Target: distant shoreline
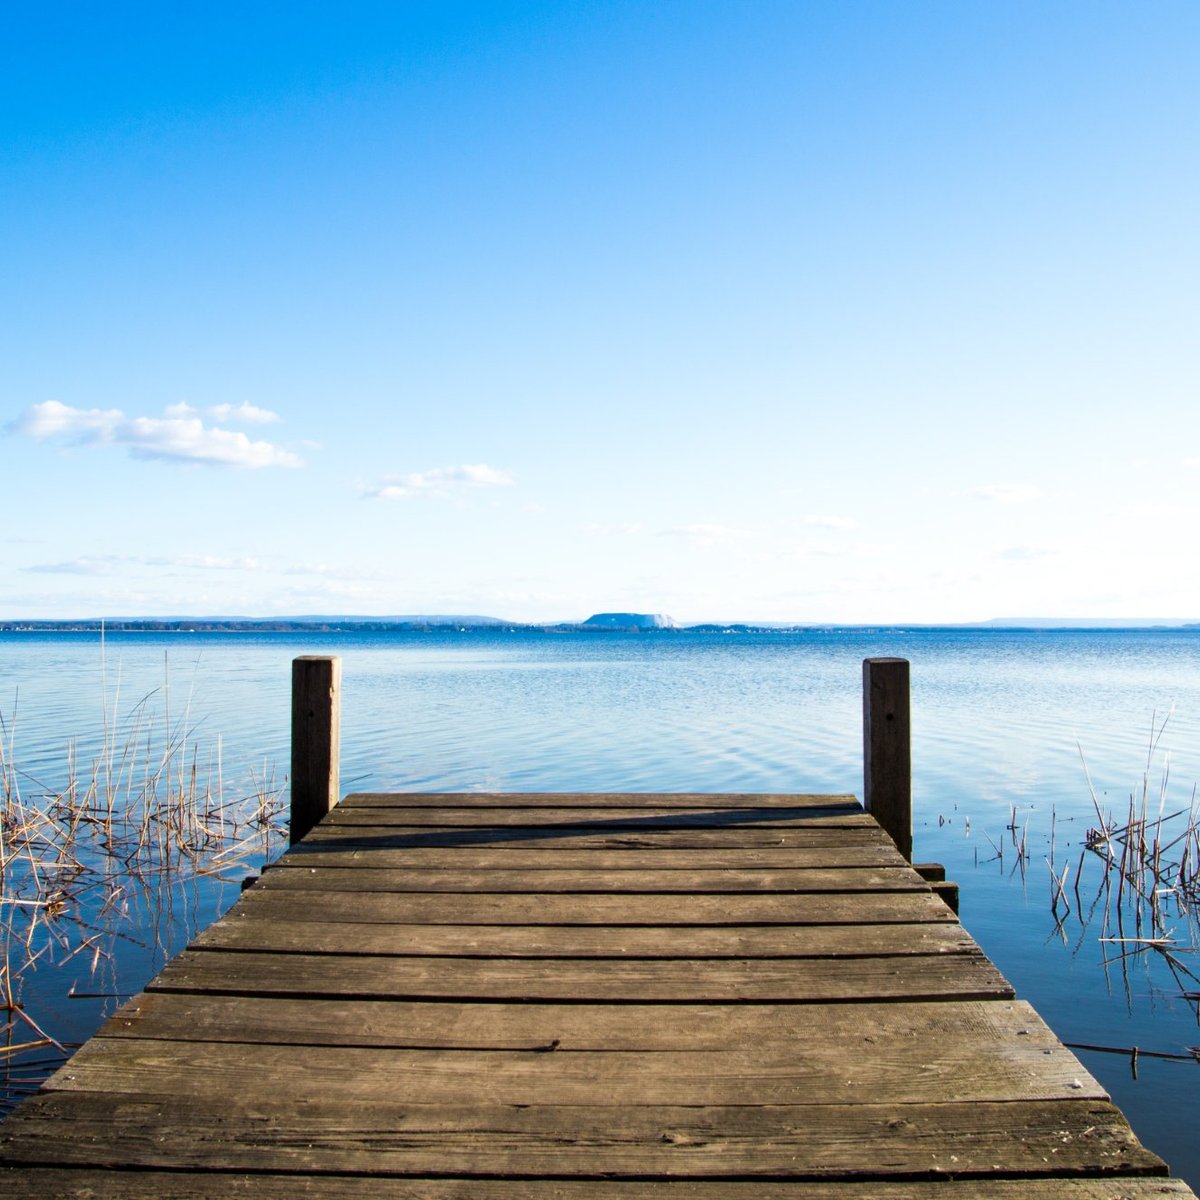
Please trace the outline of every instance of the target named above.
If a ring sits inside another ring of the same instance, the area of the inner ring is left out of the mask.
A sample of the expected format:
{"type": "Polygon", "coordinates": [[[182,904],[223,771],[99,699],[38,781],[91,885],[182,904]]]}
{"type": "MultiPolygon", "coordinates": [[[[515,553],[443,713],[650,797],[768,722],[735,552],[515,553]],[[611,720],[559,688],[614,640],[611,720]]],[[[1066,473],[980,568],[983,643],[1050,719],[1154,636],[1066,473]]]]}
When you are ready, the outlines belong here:
{"type": "Polygon", "coordinates": [[[1098,619],[1094,621],[1034,618],[946,624],[897,622],[851,623],[786,623],[710,622],[662,628],[646,628],[635,625],[607,627],[578,622],[522,622],[488,618],[341,618],[147,618],[56,620],[0,620],[0,633],[279,633],[502,632],[586,633],[599,635],[634,632],[647,635],[670,636],[693,633],[768,634],[815,632],[886,630],[900,632],[945,631],[1004,632],[1195,631],[1200,629],[1200,621],[1098,619]]]}

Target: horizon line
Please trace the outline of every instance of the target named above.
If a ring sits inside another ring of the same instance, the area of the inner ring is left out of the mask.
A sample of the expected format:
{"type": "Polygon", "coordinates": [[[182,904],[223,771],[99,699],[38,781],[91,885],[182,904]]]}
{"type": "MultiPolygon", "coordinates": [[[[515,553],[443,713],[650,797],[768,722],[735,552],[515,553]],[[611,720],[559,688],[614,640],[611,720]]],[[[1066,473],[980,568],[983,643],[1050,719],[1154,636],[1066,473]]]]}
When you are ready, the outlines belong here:
{"type": "MultiPolygon", "coordinates": [[[[592,618],[515,619],[476,614],[435,613],[423,614],[314,614],[258,616],[223,614],[157,614],[54,617],[0,617],[0,629],[10,630],[14,627],[102,627],[109,624],[119,625],[194,624],[202,625],[337,624],[374,624],[398,626],[442,624],[469,627],[541,628],[586,625],[592,618]]],[[[882,627],[909,628],[1044,628],[1115,629],[1187,627],[1200,624],[1200,617],[1082,617],[1024,616],[945,621],[883,619],[854,621],[797,619],[793,620],[713,619],[681,621],[665,618],[670,623],[656,628],[643,627],[642,632],[663,632],[708,626],[762,628],[830,628],[853,629],[882,627]]],[[[629,625],[609,628],[635,628],[639,619],[662,618],[662,614],[623,612],[615,615],[630,617],[629,625]]]]}

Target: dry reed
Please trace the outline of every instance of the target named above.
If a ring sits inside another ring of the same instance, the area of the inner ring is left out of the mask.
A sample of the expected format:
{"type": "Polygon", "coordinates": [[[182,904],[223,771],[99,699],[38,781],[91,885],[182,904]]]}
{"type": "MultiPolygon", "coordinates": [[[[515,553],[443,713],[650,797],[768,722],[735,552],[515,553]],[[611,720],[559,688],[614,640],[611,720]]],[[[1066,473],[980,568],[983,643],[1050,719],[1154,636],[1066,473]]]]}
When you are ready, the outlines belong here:
{"type": "MultiPolygon", "coordinates": [[[[220,740],[202,750],[190,724],[190,695],[177,716],[172,717],[167,682],[121,716],[119,677],[110,696],[105,674],[99,751],[87,767],[80,765],[76,741],[66,743],[60,778],[53,782],[32,779],[17,766],[15,701],[11,717],[0,712],[0,1014],[0,1063],[9,1104],[39,1083],[67,1055],[68,1043],[48,1030],[49,1022],[29,1010],[27,981],[45,965],[84,962],[93,979],[103,965],[115,978],[125,944],[144,952],[151,938],[162,941],[161,931],[143,926],[172,918],[171,907],[183,884],[208,880],[237,880],[270,858],[286,837],[283,808],[286,780],[278,781],[271,766],[247,772],[245,787],[234,789],[227,783],[220,740]]],[[[73,996],[111,994],[73,991],[73,996]]]]}

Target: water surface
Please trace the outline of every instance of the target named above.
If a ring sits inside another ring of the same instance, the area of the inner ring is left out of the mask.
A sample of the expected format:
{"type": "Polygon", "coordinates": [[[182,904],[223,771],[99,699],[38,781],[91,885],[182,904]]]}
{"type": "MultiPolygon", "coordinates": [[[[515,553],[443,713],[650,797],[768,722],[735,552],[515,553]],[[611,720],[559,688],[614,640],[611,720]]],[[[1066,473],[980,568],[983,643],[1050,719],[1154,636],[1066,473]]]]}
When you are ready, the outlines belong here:
{"type": "MultiPolygon", "coordinates": [[[[1065,1041],[1184,1054],[1200,1042],[1194,991],[1151,952],[1112,962],[1114,947],[1099,940],[1102,872],[1096,860],[1085,861],[1078,903],[1072,881],[1084,834],[1097,820],[1080,758],[1083,752],[1101,805],[1122,811],[1144,782],[1150,731],[1170,715],[1148,770],[1155,806],[1169,754],[1168,807],[1187,808],[1200,773],[1200,631],[1080,631],[846,630],[749,634],[694,633],[602,634],[448,630],[389,634],[108,634],[0,634],[0,708],[25,799],[60,787],[70,742],[80,764],[100,754],[105,729],[139,720],[185,730],[202,763],[219,754],[225,786],[249,789],[288,770],[290,660],[298,654],[338,653],[343,659],[342,790],[659,791],[861,791],[861,665],[863,657],[899,655],[912,662],[915,857],[943,862],[962,887],[962,920],[1009,979],[1065,1041]],[[1071,911],[1061,923],[1050,911],[1050,858],[1057,872],[1072,863],[1071,911]],[[1016,862],[1013,825],[1025,833],[1028,858],[1016,862]]],[[[193,879],[180,889],[128,898],[136,940],[119,939],[98,962],[63,950],[23,981],[25,1003],[65,1040],[81,1040],[124,993],[136,991],[162,960],[236,898],[236,884],[193,879]]],[[[1148,1144],[1194,1185],[1200,1182],[1200,1153],[1192,1147],[1200,1066],[1141,1057],[1135,1080],[1128,1056],[1080,1052],[1148,1144]]],[[[1176,936],[1189,939],[1195,921],[1180,915],[1176,936]]]]}

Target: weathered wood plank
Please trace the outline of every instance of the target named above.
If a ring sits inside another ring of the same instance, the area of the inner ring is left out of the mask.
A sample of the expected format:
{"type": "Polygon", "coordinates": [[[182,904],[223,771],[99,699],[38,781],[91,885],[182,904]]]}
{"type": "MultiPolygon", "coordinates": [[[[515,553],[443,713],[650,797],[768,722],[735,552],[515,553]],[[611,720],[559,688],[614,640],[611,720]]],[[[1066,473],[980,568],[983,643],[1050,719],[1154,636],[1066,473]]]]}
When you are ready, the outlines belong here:
{"type": "Polygon", "coordinates": [[[270,995],[468,999],[723,1002],[745,1000],[772,1001],[862,1001],[894,998],[923,999],[950,996],[961,999],[1012,998],[1011,986],[981,953],[894,958],[671,961],[635,959],[575,960],[556,959],[378,958],[343,955],[277,954],[209,950],[182,952],[147,986],[148,991],[178,990],[270,995]]]}
{"type": "Polygon", "coordinates": [[[950,1047],[893,1047],[850,1034],[800,1053],[780,1054],[780,1047],[742,1046],[726,1050],[578,1051],[555,1047],[551,1038],[534,1051],[265,1045],[126,1038],[94,1038],[48,1081],[44,1090],[187,1096],[217,1100],[263,1087],[301,1106],[315,1100],[352,1104],[401,1097],[408,1104],[571,1105],[850,1105],[865,1097],[878,1104],[1109,1099],[1104,1090],[1066,1049],[1015,1047],[1011,1052],[973,1053],[959,1040],[950,1047]]]}
{"type": "Polygon", "coordinates": [[[422,847],[392,848],[386,838],[372,839],[357,836],[341,840],[327,838],[309,843],[278,859],[276,866],[343,865],[347,853],[371,868],[455,870],[571,870],[575,871],[662,870],[833,869],[867,867],[903,867],[907,865],[893,846],[861,845],[840,847],[740,849],[584,850],[569,848],[434,848],[422,847]]]}
{"type": "Polygon", "coordinates": [[[438,808],[461,806],[509,808],[519,807],[534,808],[687,808],[804,808],[814,812],[841,811],[860,813],[864,810],[857,798],[847,793],[828,794],[746,793],[516,793],[470,792],[444,793],[392,792],[388,793],[353,793],[346,796],[338,807],[344,811],[360,808],[382,809],[423,807],[438,808]]]}
{"type": "Polygon", "coordinates": [[[296,849],[332,842],[343,844],[360,836],[373,844],[397,849],[474,848],[552,851],[561,850],[777,850],[872,846],[895,850],[893,842],[877,827],[818,827],[760,828],[754,825],[712,829],[625,831],[540,828],[535,832],[523,827],[504,828],[416,829],[407,826],[371,822],[367,824],[321,824],[296,849]]]}
{"type": "Polygon", "coordinates": [[[777,895],[674,895],[667,904],[658,896],[592,894],[583,899],[574,895],[483,894],[455,895],[324,890],[320,876],[304,879],[293,872],[278,885],[271,873],[241,898],[232,912],[300,920],[318,913],[321,921],[448,924],[619,926],[808,925],[842,924],[863,925],[924,922],[955,923],[954,915],[931,892],[825,893],[777,895]]]}
{"type": "Polygon", "coordinates": [[[1117,1109],[1100,1101],[944,1104],[711,1107],[431,1105],[312,1102],[301,1106],[277,1099],[265,1085],[255,1093],[210,1100],[173,1096],[137,1097],[105,1093],[55,1092],[36,1095],[0,1127],[0,1162],[190,1170],[202,1169],[420,1175],[445,1173],[449,1165],[457,1176],[784,1178],[899,1179],[909,1176],[1116,1174],[1167,1175],[1163,1162],[1139,1144],[1117,1109]]]}
{"type": "Polygon", "coordinates": [[[422,924],[356,924],[310,920],[246,919],[240,915],[221,919],[193,940],[192,948],[291,953],[530,958],[646,958],[698,960],[716,958],[882,957],[979,952],[975,941],[958,925],[946,924],[874,926],[732,927],[690,927],[685,936],[671,926],[614,929],[553,926],[434,926],[422,924]]]}
{"type": "Polygon", "coordinates": [[[98,1037],[153,1037],[161,1040],[250,1042],[259,1044],[525,1050],[538,1050],[555,1043],[563,1050],[659,1051],[664,1050],[725,1050],[754,1045],[784,1053],[822,1056],[826,1045],[853,1043],[855,1052],[919,1056],[922,1071],[971,1053],[1008,1062],[1042,1061],[1065,1051],[1031,1006],[1017,1000],[802,1004],[662,1005],[562,1003],[455,1003],[293,998],[160,992],[139,994],[103,1025],[98,1037]]]}
{"type": "Polygon", "coordinates": [[[620,870],[598,871],[566,870],[467,870],[403,869],[373,866],[372,851],[349,851],[321,856],[288,856],[263,875],[259,886],[336,890],[474,894],[491,893],[655,894],[824,893],[927,891],[928,887],[912,869],[903,867],[724,870],[620,870]]]}
{"type": "Polygon", "coordinates": [[[988,1180],[982,1179],[854,1183],[797,1181],[589,1180],[497,1180],[409,1179],[377,1176],[277,1175],[202,1172],[116,1171],[51,1168],[0,1168],[0,1194],[34,1196],[47,1200],[222,1200],[226,1197],[277,1200],[312,1197],[335,1200],[515,1200],[518,1193],[522,1200],[883,1200],[1196,1200],[1195,1193],[1179,1180],[1157,1178],[988,1180]]]}
{"type": "MultiPolygon", "coordinates": [[[[645,830],[737,827],[784,828],[811,825],[818,827],[879,828],[861,809],[808,809],[801,807],[774,806],[731,808],[709,805],[665,807],[644,806],[625,808],[577,807],[487,807],[464,804],[453,807],[415,807],[392,810],[396,827],[466,827],[522,827],[532,829],[586,830],[590,829],[645,830]]],[[[345,828],[360,824],[380,825],[381,810],[344,808],[340,805],[325,818],[329,828],[345,828]]]]}

